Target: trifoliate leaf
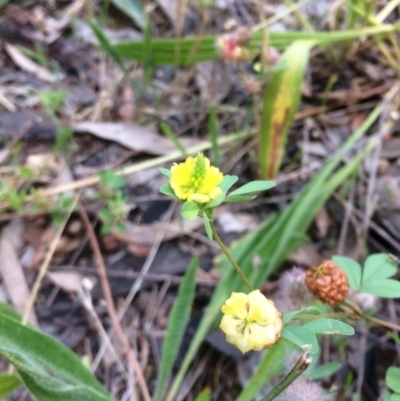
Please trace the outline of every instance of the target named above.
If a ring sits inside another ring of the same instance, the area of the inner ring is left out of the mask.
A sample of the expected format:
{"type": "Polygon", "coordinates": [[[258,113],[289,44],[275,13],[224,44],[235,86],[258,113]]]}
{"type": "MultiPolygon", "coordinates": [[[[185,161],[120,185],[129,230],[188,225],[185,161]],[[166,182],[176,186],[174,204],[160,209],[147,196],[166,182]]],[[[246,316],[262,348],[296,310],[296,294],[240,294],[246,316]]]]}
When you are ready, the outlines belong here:
{"type": "Polygon", "coordinates": [[[264,181],[260,180],[258,181],[254,181],[250,182],[235,190],[229,194],[228,198],[235,195],[241,195],[251,193],[264,191],[276,186],[276,183],[272,181],[264,181]]]}
{"type": "Polygon", "coordinates": [[[354,335],[354,328],[347,324],[335,319],[331,319],[325,318],[327,319],[319,319],[313,320],[303,325],[307,329],[316,334],[333,334],[350,335],[354,335]]]}
{"type": "Polygon", "coordinates": [[[356,290],[359,290],[361,283],[361,276],[362,272],[360,264],[354,260],[348,257],[342,256],[336,256],[336,255],[332,257],[332,261],[342,269],[347,275],[350,287],[356,290]]]}

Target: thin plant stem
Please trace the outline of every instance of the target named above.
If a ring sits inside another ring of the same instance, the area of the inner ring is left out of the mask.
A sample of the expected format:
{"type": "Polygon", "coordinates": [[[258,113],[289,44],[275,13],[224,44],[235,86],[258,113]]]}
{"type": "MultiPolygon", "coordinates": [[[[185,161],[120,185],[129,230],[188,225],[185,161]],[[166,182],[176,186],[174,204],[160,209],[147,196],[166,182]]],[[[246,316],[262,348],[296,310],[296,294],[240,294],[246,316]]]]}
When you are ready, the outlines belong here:
{"type": "Polygon", "coordinates": [[[291,370],[270,393],[260,400],[263,401],[272,401],[277,397],[292,383],[306,370],[311,363],[311,358],[306,358],[309,351],[308,349],[300,358],[295,365],[291,370]]]}
{"type": "Polygon", "coordinates": [[[394,323],[389,322],[372,316],[365,314],[363,316],[364,318],[372,323],[388,328],[395,331],[400,331],[400,326],[394,323]]]}
{"type": "Polygon", "coordinates": [[[213,235],[216,241],[225,255],[231,263],[233,267],[234,267],[236,271],[248,288],[252,291],[254,290],[252,286],[237,263],[235,261],[227,248],[222,241],[216,230],[212,220],[210,220],[210,224],[213,235]]]}
{"type": "Polygon", "coordinates": [[[388,328],[395,331],[400,331],[400,325],[390,322],[384,320],[367,314],[362,311],[357,305],[352,302],[349,301],[349,300],[345,300],[345,305],[349,307],[359,318],[363,318],[368,321],[377,325],[388,328]]]}

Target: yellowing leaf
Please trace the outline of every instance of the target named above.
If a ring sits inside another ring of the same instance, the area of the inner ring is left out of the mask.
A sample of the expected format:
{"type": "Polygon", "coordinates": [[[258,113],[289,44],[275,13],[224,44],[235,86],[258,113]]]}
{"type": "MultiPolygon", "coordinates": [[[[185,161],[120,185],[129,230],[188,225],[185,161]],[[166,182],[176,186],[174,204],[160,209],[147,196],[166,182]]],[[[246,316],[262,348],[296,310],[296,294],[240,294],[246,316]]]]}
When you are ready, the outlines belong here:
{"type": "Polygon", "coordinates": [[[269,83],[265,90],[261,120],[261,125],[259,135],[259,167],[261,175],[264,179],[270,179],[275,177],[280,165],[284,152],[288,132],[298,108],[301,96],[301,91],[304,75],[308,60],[310,50],[317,42],[310,40],[300,40],[292,43],[285,51],[270,78],[269,83]]]}

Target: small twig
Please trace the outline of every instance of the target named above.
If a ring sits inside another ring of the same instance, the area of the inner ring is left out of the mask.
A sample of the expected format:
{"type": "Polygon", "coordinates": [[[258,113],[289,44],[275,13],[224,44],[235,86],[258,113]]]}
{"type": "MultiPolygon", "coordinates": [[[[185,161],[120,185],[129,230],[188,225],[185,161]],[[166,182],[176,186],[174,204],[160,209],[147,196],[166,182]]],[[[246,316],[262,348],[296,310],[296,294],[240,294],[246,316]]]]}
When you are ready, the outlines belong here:
{"type": "Polygon", "coordinates": [[[72,213],[75,208],[79,198],[79,193],[75,198],[73,203],[70,209],[66,215],[61,225],[57,228],[56,232],[40,268],[32,289],[31,293],[26,306],[22,319],[22,325],[27,323],[36,298],[39,291],[41,282],[47,271],[57,246],[65,227],[68,220],[72,213]]]}
{"type": "MultiPolygon", "coordinates": [[[[136,294],[143,282],[146,277],[161,244],[167,227],[167,222],[171,219],[173,212],[176,208],[176,204],[172,204],[165,216],[163,220],[164,220],[165,226],[160,228],[155,236],[153,245],[143,266],[140,272],[130,290],[122,305],[117,314],[117,318],[120,322],[131,304],[136,294]]],[[[96,369],[104,355],[106,349],[103,345],[100,349],[94,361],[93,365],[96,369]]],[[[110,336],[111,337],[113,333],[111,331],[110,336]]]]}
{"type": "Polygon", "coordinates": [[[132,370],[136,374],[141,392],[145,401],[151,401],[151,399],[147,385],[141,369],[136,357],[131,348],[128,340],[120,324],[114,304],[105,266],[101,251],[92,226],[90,222],[87,214],[83,206],[79,204],[79,211],[86,228],[91,246],[98,266],[99,274],[101,285],[106,301],[109,316],[112,322],[113,326],[118,338],[125,350],[132,370]]]}

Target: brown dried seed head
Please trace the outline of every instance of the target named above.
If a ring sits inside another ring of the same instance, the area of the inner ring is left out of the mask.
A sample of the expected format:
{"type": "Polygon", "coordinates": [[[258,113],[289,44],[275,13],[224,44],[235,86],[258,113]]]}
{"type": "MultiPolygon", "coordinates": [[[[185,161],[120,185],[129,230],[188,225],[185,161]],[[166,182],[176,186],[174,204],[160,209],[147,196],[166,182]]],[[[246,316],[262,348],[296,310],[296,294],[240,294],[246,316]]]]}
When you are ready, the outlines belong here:
{"type": "Polygon", "coordinates": [[[312,294],[323,302],[333,306],[342,302],[346,299],[349,289],[347,276],[344,271],[330,260],[325,260],[318,266],[309,268],[306,272],[306,276],[305,281],[308,288],[312,294]]]}

